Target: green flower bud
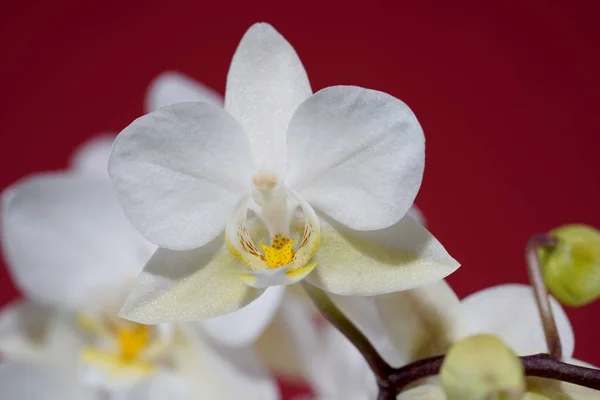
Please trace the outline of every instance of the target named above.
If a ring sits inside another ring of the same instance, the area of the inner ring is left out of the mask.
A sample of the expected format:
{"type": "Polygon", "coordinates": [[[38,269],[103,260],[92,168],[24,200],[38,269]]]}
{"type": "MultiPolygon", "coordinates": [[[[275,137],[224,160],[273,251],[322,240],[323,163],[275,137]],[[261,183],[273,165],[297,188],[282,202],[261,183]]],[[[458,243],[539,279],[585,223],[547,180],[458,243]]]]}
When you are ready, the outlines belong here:
{"type": "Polygon", "coordinates": [[[549,232],[550,236],[558,239],[558,245],[553,248],[540,249],[539,253],[544,281],[551,292],[561,303],[571,306],[581,306],[589,303],[600,297],[600,231],[585,225],[565,225],[549,232]]]}
{"type": "Polygon", "coordinates": [[[441,384],[447,395],[447,400],[505,400],[520,399],[525,391],[525,378],[522,364],[517,355],[495,336],[487,334],[479,334],[465,339],[453,345],[447,354],[440,370],[440,378],[441,384]]]}

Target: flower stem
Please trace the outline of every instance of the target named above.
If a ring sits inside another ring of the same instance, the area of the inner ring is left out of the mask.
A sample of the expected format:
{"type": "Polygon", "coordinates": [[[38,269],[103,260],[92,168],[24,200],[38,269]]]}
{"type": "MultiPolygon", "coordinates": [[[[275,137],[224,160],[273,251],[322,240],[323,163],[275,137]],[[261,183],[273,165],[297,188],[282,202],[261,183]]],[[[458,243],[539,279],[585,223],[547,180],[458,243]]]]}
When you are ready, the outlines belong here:
{"type": "MultiPolygon", "coordinates": [[[[374,373],[381,391],[385,388],[389,388],[389,382],[388,377],[392,370],[391,366],[381,357],[373,346],[360,330],[341,312],[325,292],[304,280],[300,283],[307,294],[324,317],[342,333],[359,351],[363,356],[374,373]]],[[[380,400],[388,399],[380,394],[380,400]]]]}
{"type": "MultiPolygon", "coordinates": [[[[350,340],[363,356],[376,376],[379,389],[378,400],[394,400],[398,394],[409,384],[425,377],[438,375],[445,356],[438,356],[421,360],[399,368],[393,368],[385,362],[368,340],[345,316],[337,307],[324,291],[302,280],[301,284],[308,295],[325,318],[350,340]]],[[[551,354],[538,354],[529,356],[520,357],[524,368],[525,375],[557,380],[575,384],[600,391],[600,370],[578,366],[562,362],[551,354]]],[[[539,275],[535,278],[539,284],[541,277],[536,251],[534,263],[537,263],[539,275]]],[[[550,242],[544,240],[534,243],[535,250],[541,243],[546,245],[550,242]]],[[[548,300],[547,292],[542,284],[544,298],[548,300]]],[[[553,318],[551,318],[552,326],[556,329],[553,318]]]]}
{"type": "Polygon", "coordinates": [[[377,399],[378,400],[395,400],[397,396],[397,392],[398,392],[396,388],[392,386],[380,386],[379,389],[379,393],[377,399]]]}
{"type": "Polygon", "coordinates": [[[550,248],[557,245],[557,240],[545,234],[535,234],[528,242],[526,246],[526,260],[530,282],[533,288],[544,331],[549,354],[559,361],[562,357],[562,349],[557,327],[551,306],[550,299],[542,274],[538,252],[540,248],[550,248]]]}
{"type": "MultiPolygon", "coordinates": [[[[542,354],[520,357],[524,368],[525,375],[546,378],[575,384],[600,391],[600,370],[596,369],[583,367],[562,362],[554,358],[550,355],[543,353],[542,354]]],[[[425,359],[394,370],[389,377],[390,382],[396,389],[399,392],[409,384],[419,379],[429,376],[438,375],[445,356],[437,356],[431,358],[425,359]]]]}

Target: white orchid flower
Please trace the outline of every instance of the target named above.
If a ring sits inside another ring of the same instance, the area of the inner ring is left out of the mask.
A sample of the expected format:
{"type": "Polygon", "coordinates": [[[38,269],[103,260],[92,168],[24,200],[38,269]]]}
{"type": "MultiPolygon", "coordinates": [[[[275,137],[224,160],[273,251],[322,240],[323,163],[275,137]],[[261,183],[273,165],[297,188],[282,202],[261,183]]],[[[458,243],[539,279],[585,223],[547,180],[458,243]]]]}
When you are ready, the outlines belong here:
{"type": "MultiPolygon", "coordinates": [[[[337,305],[347,313],[376,346],[380,354],[394,366],[405,365],[418,360],[446,353],[452,344],[463,338],[480,333],[495,334],[520,356],[548,352],[540,318],[532,289],[528,285],[514,284],[501,285],[479,291],[460,301],[448,284],[444,280],[436,283],[403,292],[369,298],[356,298],[332,295],[337,305]],[[352,303],[360,303],[362,307],[352,303]]],[[[365,381],[364,370],[368,368],[358,352],[340,333],[331,337],[346,344],[346,351],[328,351],[327,348],[343,348],[341,343],[319,349],[319,357],[341,365],[356,365],[347,369],[347,373],[337,379],[325,374],[315,375],[311,380],[315,387],[341,388],[346,391],[348,385],[365,381]]],[[[540,378],[528,378],[528,390],[547,395],[549,399],[562,398],[555,396],[566,395],[575,400],[597,399],[600,394],[596,391],[568,383],[552,381],[540,378]]],[[[593,367],[572,358],[574,343],[573,330],[564,311],[556,300],[552,298],[551,303],[557,324],[565,361],[586,366],[593,367]]],[[[398,395],[397,400],[445,400],[446,396],[436,376],[419,381],[419,383],[398,395]]],[[[369,382],[365,385],[353,385],[357,399],[372,399],[377,392],[374,376],[369,372],[369,382]]],[[[324,398],[335,400],[346,398],[330,395],[324,398]]],[[[308,335],[298,336],[297,340],[307,340],[308,335]]]]}
{"type": "Polygon", "coordinates": [[[103,394],[112,399],[148,399],[164,390],[181,392],[180,398],[206,396],[219,399],[246,397],[257,399],[277,399],[277,390],[250,348],[239,348],[234,353],[214,344],[203,336],[197,325],[170,325],[144,326],[116,317],[129,285],[155,250],[129,223],[116,200],[106,171],[102,175],[100,165],[106,166],[109,140],[98,138],[85,145],[73,158],[73,170],[41,174],[26,178],[5,190],[2,196],[2,246],[13,278],[28,300],[15,303],[0,312],[0,351],[7,362],[0,369],[0,384],[4,389],[11,381],[12,399],[28,399],[35,389],[48,394],[42,398],[66,398],[71,393],[87,393],[80,398],[103,394]],[[54,376],[65,385],[49,386],[44,382],[54,382],[54,376]],[[31,384],[30,374],[41,377],[39,382],[31,384]]]}
{"type": "Polygon", "coordinates": [[[0,364],[0,386],[2,390],[2,399],[19,400],[49,399],[64,400],[108,399],[113,400],[162,400],[171,398],[179,400],[204,398],[211,399],[235,399],[244,398],[260,400],[278,398],[275,387],[264,371],[256,368],[256,355],[248,348],[233,350],[211,344],[205,340],[198,340],[197,333],[180,330],[175,341],[169,350],[169,368],[159,367],[153,374],[151,379],[138,379],[140,374],[147,374],[149,366],[108,366],[103,376],[82,368],[79,358],[81,353],[81,337],[66,320],[63,327],[69,330],[70,336],[63,331],[60,336],[55,332],[54,342],[45,346],[54,354],[43,362],[28,360],[6,360],[0,364]],[[133,379],[139,380],[134,386],[130,384],[133,379]]]}
{"type": "Polygon", "coordinates": [[[366,296],[405,290],[442,279],[459,267],[437,240],[407,214],[421,183],[424,163],[424,137],[415,116],[405,104],[386,93],[350,86],[333,86],[313,94],[304,69],[292,46],[268,24],[255,24],[245,34],[233,58],[228,77],[224,109],[205,103],[181,103],[167,106],[136,120],[118,135],[108,168],[121,203],[132,223],[148,240],[160,246],[138,279],[120,315],[138,322],[150,323],[207,318],[230,313],[252,302],[269,287],[292,284],[306,277],[308,282],[336,294],[366,296]]]}
{"type": "MultiPolygon", "coordinates": [[[[272,318],[283,292],[283,286],[269,288],[266,292],[271,294],[262,296],[249,305],[232,314],[200,321],[204,329],[228,345],[234,345],[240,342],[243,344],[256,338],[261,330],[272,318]],[[231,328],[236,324],[241,324],[239,329],[231,328]],[[240,338],[240,332],[245,333],[245,337],[240,338]]],[[[169,71],[163,73],[156,77],[150,86],[147,98],[147,110],[151,112],[164,107],[183,102],[204,102],[223,107],[224,102],[222,97],[214,91],[206,86],[179,72],[169,71]]],[[[407,214],[425,227],[426,222],[423,213],[414,204],[409,210],[407,214]]],[[[112,139],[110,145],[112,149],[112,139]]]]}

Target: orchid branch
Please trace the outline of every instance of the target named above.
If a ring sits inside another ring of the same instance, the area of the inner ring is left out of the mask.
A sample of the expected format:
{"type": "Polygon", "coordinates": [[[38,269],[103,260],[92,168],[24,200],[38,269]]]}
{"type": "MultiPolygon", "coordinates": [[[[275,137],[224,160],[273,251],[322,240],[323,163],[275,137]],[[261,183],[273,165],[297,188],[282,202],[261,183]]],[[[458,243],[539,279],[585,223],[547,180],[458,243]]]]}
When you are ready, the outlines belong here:
{"type": "MultiPolygon", "coordinates": [[[[600,391],[600,370],[570,364],[560,361],[545,353],[533,355],[520,357],[524,368],[525,375],[530,376],[546,378],[571,383],[600,391]]],[[[425,377],[439,374],[440,369],[445,356],[437,356],[418,361],[400,368],[394,369],[388,378],[392,386],[395,387],[398,393],[409,384],[417,380],[425,377]]]]}
{"type": "Polygon", "coordinates": [[[539,248],[550,248],[557,245],[557,240],[549,235],[543,234],[535,234],[528,242],[526,246],[526,258],[530,282],[534,290],[536,301],[542,322],[549,354],[553,357],[558,360],[562,359],[562,349],[557,327],[550,303],[550,299],[543,277],[540,266],[539,253],[539,248]]]}
{"type": "MultiPolygon", "coordinates": [[[[444,360],[444,355],[420,360],[399,368],[392,368],[379,354],[370,342],[358,329],[337,307],[325,292],[314,286],[303,281],[301,284],[308,295],[324,317],[352,342],[355,347],[359,350],[373,371],[377,380],[379,391],[378,400],[393,400],[408,385],[422,378],[438,375],[444,360]]],[[[560,355],[560,341],[558,345],[548,346],[555,350],[554,354],[540,354],[520,357],[524,370],[525,375],[551,379],[575,384],[600,391],[600,370],[569,364],[561,361],[555,357],[557,349],[560,355]]],[[[553,244],[547,237],[535,236],[528,245],[528,259],[536,292],[540,297],[542,306],[539,310],[550,310],[548,314],[543,314],[542,318],[546,321],[545,328],[548,327],[547,338],[558,340],[558,334],[552,337],[552,328],[557,329],[549,306],[548,296],[542,279],[537,258],[537,249],[542,245],[547,246],[553,244]],[[548,307],[543,309],[544,299],[548,302],[548,307]]]]}

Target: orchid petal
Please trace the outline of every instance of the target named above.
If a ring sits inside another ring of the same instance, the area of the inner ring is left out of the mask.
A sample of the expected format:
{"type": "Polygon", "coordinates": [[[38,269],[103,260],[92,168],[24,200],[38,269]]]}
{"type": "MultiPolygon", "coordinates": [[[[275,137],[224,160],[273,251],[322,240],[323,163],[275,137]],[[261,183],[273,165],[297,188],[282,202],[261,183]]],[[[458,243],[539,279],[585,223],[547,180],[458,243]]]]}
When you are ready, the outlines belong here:
{"type": "Polygon", "coordinates": [[[223,98],[218,92],[200,83],[181,73],[173,71],[168,71],[162,73],[155,77],[149,86],[146,97],[146,101],[145,108],[148,113],[173,104],[185,102],[205,102],[219,107],[223,107],[223,98]]]}
{"type": "MultiPolygon", "coordinates": [[[[548,350],[542,325],[532,288],[526,285],[516,284],[506,284],[485,289],[469,296],[462,300],[463,309],[469,321],[471,333],[491,333],[498,336],[519,355],[526,355],[547,352],[548,350]]],[[[572,357],[574,346],[574,336],[572,328],[566,314],[557,301],[551,297],[552,309],[561,341],[564,358],[572,357]]]]}
{"type": "Polygon", "coordinates": [[[442,245],[424,228],[408,215],[389,228],[376,231],[353,231],[338,223],[322,220],[321,229],[321,243],[312,259],[319,263],[316,269],[306,278],[311,283],[329,292],[342,295],[354,295],[369,296],[390,293],[413,288],[440,280],[456,270],[460,266],[446,251],[442,245]]]}
{"type": "Polygon", "coordinates": [[[407,212],[412,205],[421,183],[424,166],[424,138],[422,130],[412,111],[401,101],[385,93],[352,86],[334,86],[319,91],[299,106],[289,124],[288,131],[288,145],[287,184],[301,195],[307,202],[348,227],[358,230],[372,230],[386,228],[398,222],[407,212]]]}
{"type": "Polygon", "coordinates": [[[423,213],[417,206],[413,204],[413,206],[408,210],[407,214],[411,216],[414,219],[420,224],[425,227],[427,227],[427,221],[424,214],[423,213]]]}
{"type": "Polygon", "coordinates": [[[96,176],[100,178],[108,179],[108,174],[107,170],[109,157],[112,150],[113,143],[116,136],[113,134],[98,135],[88,140],[77,148],[71,158],[70,163],[72,169],[78,172],[85,174],[96,176]]]}
{"type": "Polygon", "coordinates": [[[222,235],[200,248],[186,251],[175,251],[159,248],[149,261],[133,287],[120,313],[121,317],[140,323],[152,324],[182,320],[189,321],[214,317],[234,312],[249,303],[262,293],[246,285],[238,276],[245,270],[243,264],[229,253],[223,244],[222,235]]]}
{"type": "Polygon", "coordinates": [[[443,280],[432,284],[409,290],[375,297],[375,304],[384,325],[387,329],[388,335],[395,347],[406,363],[446,353],[453,343],[467,336],[468,332],[466,319],[462,312],[460,301],[454,292],[446,282],[443,280]]]}
{"type": "Polygon", "coordinates": [[[271,168],[279,172],[285,167],[286,141],[285,133],[289,122],[298,105],[308,98],[312,93],[306,72],[294,49],[270,24],[259,23],[250,27],[242,39],[234,55],[227,79],[225,102],[225,109],[235,117],[249,134],[253,155],[260,168],[271,168]]]}
{"type": "Polygon", "coordinates": [[[306,371],[306,359],[311,357],[318,352],[318,336],[316,330],[315,316],[314,311],[308,308],[298,300],[290,297],[289,289],[295,287],[295,285],[287,289],[279,310],[272,321],[267,327],[254,346],[267,367],[279,377],[294,380],[306,380],[305,375],[311,377],[312,371],[306,371]]]}
{"type": "MultiPolygon", "coordinates": [[[[376,383],[373,375],[360,352],[335,328],[326,322],[320,321],[314,311],[301,300],[286,294],[277,321],[279,325],[278,337],[269,336],[268,341],[261,343],[261,355],[268,355],[270,360],[278,375],[282,374],[281,365],[289,377],[290,371],[296,379],[303,379],[309,382],[317,399],[365,399],[373,397],[366,394],[372,389],[376,389],[376,383]],[[290,361],[294,368],[290,369],[290,361]],[[290,346],[290,340],[295,346],[290,346]]],[[[269,326],[268,334],[275,333],[269,326]]]]}
{"type": "Polygon", "coordinates": [[[429,384],[420,385],[404,391],[397,396],[396,400],[445,400],[447,399],[446,395],[443,390],[439,385],[428,383],[429,384]]]}
{"type": "Polygon", "coordinates": [[[66,374],[76,375],[80,367],[80,352],[82,347],[86,344],[85,339],[75,322],[72,313],[61,311],[54,311],[48,325],[44,339],[44,359],[66,374]]]}
{"type": "Polygon", "coordinates": [[[177,399],[187,399],[191,398],[187,384],[184,378],[178,374],[165,371],[158,371],[152,378],[143,380],[141,383],[135,385],[126,395],[126,400],[154,400],[177,399]]]}
{"type": "Polygon", "coordinates": [[[348,317],[367,338],[373,345],[384,360],[394,367],[399,367],[407,362],[401,357],[388,336],[387,330],[384,324],[375,304],[375,297],[355,296],[344,296],[326,293],[343,314],[348,317]]]}
{"type": "Polygon", "coordinates": [[[192,345],[182,346],[173,353],[174,361],[179,373],[186,381],[190,390],[191,398],[234,400],[240,399],[255,400],[279,400],[279,393],[274,381],[265,369],[253,349],[249,347],[230,348],[212,343],[198,336],[197,330],[187,330],[186,339],[192,345]]]}
{"type": "Polygon", "coordinates": [[[123,209],[136,227],[148,240],[160,246],[174,250],[187,250],[199,247],[213,239],[224,229],[226,221],[233,211],[242,194],[250,191],[252,165],[248,140],[241,126],[227,113],[215,106],[204,103],[181,103],[166,107],[137,119],[120,133],[115,142],[114,149],[109,161],[109,171],[123,209]]]}
{"type": "Polygon", "coordinates": [[[2,357],[7,360],[20,361],[35,361],[43,358],[43,342],[46,331],[48,327],[49,319],[52,315],[48,308],[29,301],[20,300],[9,304],[0,309],[0,353],[2,357]]]}
{"type": "Polygon", "coordinates": [[[286,288],[282,286],[275,286],[266,289],[258,298],[242,308],[230,314],[200,321],[198,323],[203,329],[216,340],[225,345],[235,347],[244,346],[254,342],[273,318],[280,304],[286,288]]]}
{"type": "MultiPolygon", "coordinates": [[[[320,362],[326,359],[322,350],[325,348],[319,322],[324,322],[318,320],[314,310],[313,310],[299,300],[288,295],[284,300],[281,307],[282,320],[288,331],[285,335],[292,339],[295,343],[295,349],[303,363],[303,370],[306,378],[314,383],[322,376],[329,373],[327,366],[320,362]],[[313,362],[317,360],[321,361],[313,362]]],[[[325,325],[324,329],[333,329],[329,325],[325,325]]]]}
{"type": "Polygon", "coordinates": [[[577,385],[564,382],[552,381],[548,379],[540,378],[529,378],[527,384],[532,386],[535,394],[539,394],[546,397],[542,399],[563,400],[598,400],[600,397],[600,391],[577,385]]]}
{"type": "Polygon", "coordinates": [[[91,400],[96,398],[94,392],[79,385],[75,375],[69,376],[59,369],[32,363],[23,363],[9,362],[0,365],[0,385],[3,399],[18,400],[47,399],[45,400],[91,400]]]}
{"type": "Polygon", "coordinates": [[[350,341],[334,327],[327,325],[324,329],[323,347],[321,351],[321,359],[314,360],[325,366],[327,371],[323,371],[322,379],[327,377],[327,381],[322,381],[320,388],[321,399],[372,399],[376,397],[377,387],[375,376],[362,355],[350,341]]]}
{"type": "Polygon", "coordinates": [[[108,285],[113,285],[136,276],[155,248],[140,236],[127,220],[115,198],[109,181],[101,178],[84,176],[79,174],[51,173],[28,177],[4,191],[2,206],[2,243],[8,266],[17,285],[29,298],[40,303],[70,308],[77,308],[87,301],[92,293],[108,285]]]}

